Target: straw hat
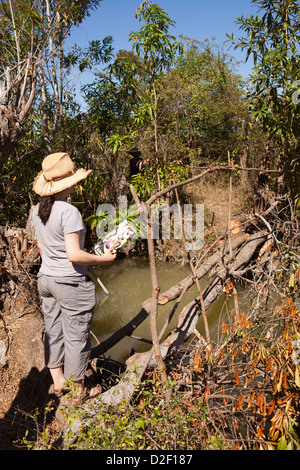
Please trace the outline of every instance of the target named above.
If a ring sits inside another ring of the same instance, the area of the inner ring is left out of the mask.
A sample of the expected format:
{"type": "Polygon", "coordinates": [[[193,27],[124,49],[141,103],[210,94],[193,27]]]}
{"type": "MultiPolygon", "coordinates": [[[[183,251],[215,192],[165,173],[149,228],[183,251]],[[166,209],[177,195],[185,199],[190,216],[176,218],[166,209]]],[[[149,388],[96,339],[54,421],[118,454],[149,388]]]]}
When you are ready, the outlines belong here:
{"type": "Polygon", "coordinates": [[[33,183],[33,188],[36,193],[41,196],[49,196],[60,192],[77,184],[80,180],[85,179],[93,170],[77,169],[75,164],[72,161],[68,153],[62,152],[49,154],[42,162],[42,170],[36,177],[33,183]]]}

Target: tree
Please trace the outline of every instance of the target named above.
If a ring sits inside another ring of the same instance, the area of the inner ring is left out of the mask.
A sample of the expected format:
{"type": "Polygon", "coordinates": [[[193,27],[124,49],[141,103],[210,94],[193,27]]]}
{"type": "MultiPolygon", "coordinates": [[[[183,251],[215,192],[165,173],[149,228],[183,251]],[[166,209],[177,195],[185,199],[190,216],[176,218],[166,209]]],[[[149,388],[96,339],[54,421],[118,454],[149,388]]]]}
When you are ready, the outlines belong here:
{"type": "Polygon", "coordinates": [[[241,131],[241,122],[244,115],[242,90],[243,84],[241,77],[233,72],[229,57],[215,44],[208,41],[203,44],[193,43],[187,48],[186,53],[181,55],[173,68],[165,77],[163,81],[162,93],[164,112],[162,112],[164,129],[168,129],[184,145],[181,150],[185,155],[185,162],[198,164],[201,158],[202,165],[208,162],[227,160],[227,151],[238,153],[240,145],[239,138],[241,131]]]}
{"type": "Polygon", "coordinates": [[[246,61],[252,56],[254,66],[248,93],[248,100],[252,118],[261,125],[268,138],[266,157],[269,153],[271,143],[279,149],[278,161],[274,163],[282,170],[281,188],[286,190],[289,186],[289,179],[294,168],[292,162],[297,141],[295,131],[299,127],[298,120],[299,107],[297,101],[292,98],[295,91],[295,84],[299,75],[300,57],[299,49],[300,31],[300,24],[299,20],[300,8],[298,0],[251,0],[262,14],[262,17],[250,15],[248,19],[242,16],[236,19],[241,29],[246,32],[246,36],[235,40],[233,35],[229,37],[235,47],[246,51],[246,61]]]}
{"type": "MultiPolygon", "coordinates": [[[[0,7],[0,54],[1,58],[0,77],[2,83],[0,101],[0,169],[15,149],[36,97],[39,78],[44,114],[44,122],[47,118],[47,86],[45,78],[46,63],[48,65],[54,97],[54,111],[53,134],[57,127],[57,123],[62,114],[62,102],[63,96],[61,83],[63,76],[57,74],[55,60],[62,61],[61,45],[73,26],[77,25],[89,14],[89,10],[98,5],[103,0],[81,0],[77,2],[53,0],[49,0],[32,2],[28,0],[5,1],[1,0],[0,7]]],[[[45,136],[48,142],[51,140],[47,130],[45,136]]]]}
{"type": "Polygon", "coordinates": [[[100,174],[103,180],[109,178],[111,185],[104,185],[102,197],[112,202],[118,202],[118,197],[123,191],[126,185],[124,179],[128,162],[127,154],[123,151],[132,145],[133,127],[133,115],[139,103],[138,93],[142,80],[142,66],[138,57],[131,51],[120,50],[116,55],[115,59],[100,72],[96,73],[94,81],[90,84],[84,86],[82,90],[88,107],[87,112],[92,130],[90,137],[90,143],[89,147],[94,157],[94,165],[96,165],[98,177],[100,174]]]}
{"type": "Polygon", "coordinates": [[[141,65],[139,59],[131,52],[121,50],[117,54],[114,60],[109,64],[105,68],[102,72],[96,73],[94,81],[90,84],[83,86],[82,91],[88,106],[88,113],[95,130],[104,141],[109,138],[114,134],[120,133],[125,134],[129,133],[132,125],[132,115],[139,99],[137,95],[140,84],[141,70],[141,65]]]}
{"type": "MultiPolygon", "coordinates": [[[[142,60],[144,65],[145,77],[145,81],[149,87],[148,94],[143,96],[148,96],[151,101],[145,104],[149,111],[149,114],[153,124],[154,130],[155,157],[157,164],[159,159],[158,138],[158,104],[157,83],[160,78],[162,73],[168,71],[174,63],[176,57],[178,53],[183,51],[183,47],[182,43],[176,41],[176,38],[170,34],[170,27],[174,26],[175,22],[171,20],[165,11],[156,4],[148,0],[142,3],[140,8],[136,12],[136,16],[140,21],[144,21],[145,25],[141,29],[136,32],[130,32],[129,37],[133,43],[133,49],[142,60]]],[[[159,176],[158,178],[158,187],[160,190],[159,176]]]]}

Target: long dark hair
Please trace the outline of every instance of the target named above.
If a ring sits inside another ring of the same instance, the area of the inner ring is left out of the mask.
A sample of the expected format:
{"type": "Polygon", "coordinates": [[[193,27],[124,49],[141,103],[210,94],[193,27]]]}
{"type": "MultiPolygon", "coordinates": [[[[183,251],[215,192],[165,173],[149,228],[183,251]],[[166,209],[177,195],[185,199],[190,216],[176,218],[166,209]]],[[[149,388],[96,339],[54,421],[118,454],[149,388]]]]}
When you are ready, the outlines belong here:
{"type": "Polygon", "coordinates": [[[40,218],[43,224],[45,225],[49,218],[51,213],[52,207],[55,199],[53,194],[49,196],[46,196],[42,197],[39,203],[38,215],[40,218]]]}

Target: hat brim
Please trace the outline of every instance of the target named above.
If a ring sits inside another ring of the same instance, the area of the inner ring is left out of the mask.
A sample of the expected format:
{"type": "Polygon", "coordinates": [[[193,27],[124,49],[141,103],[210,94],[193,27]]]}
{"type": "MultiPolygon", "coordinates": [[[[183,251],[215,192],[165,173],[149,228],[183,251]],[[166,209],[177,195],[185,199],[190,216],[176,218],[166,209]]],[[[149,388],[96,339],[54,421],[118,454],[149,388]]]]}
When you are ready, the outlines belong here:
{"type": "Polygon", "coordinates": [[[58,193],[73,186],[79,182],[87,177],[93,170],[78,169],[75,174],[71,176],[58,181],[51,181],[47,182],[44,177],[42,171],[38,174],[33,184],[33,190],[41,197],[53,195],[58,193]]]}

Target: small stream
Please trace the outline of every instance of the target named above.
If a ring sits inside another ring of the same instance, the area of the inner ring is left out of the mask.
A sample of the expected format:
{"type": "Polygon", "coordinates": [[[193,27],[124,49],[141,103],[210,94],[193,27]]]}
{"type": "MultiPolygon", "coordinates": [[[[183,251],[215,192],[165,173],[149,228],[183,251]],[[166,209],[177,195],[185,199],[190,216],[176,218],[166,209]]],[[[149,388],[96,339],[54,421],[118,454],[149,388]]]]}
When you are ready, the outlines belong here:
{"type": "MultiPolygon", "coordinates": [[[[144,301],[151,297],[152,290],[150,273],[148,261],[143,258],[136,257],[117,260],[110,266],[94,269],[109,293],[108,297],[97,283],[96,289],[97,301],[92,327],[92,332],[100,342],[111,336],[116,331],[125,325],[138,314],[144,301]]],[[[189,275],[191,271],[188,265],[182,266],[168,262],[157,263],[157,273],[161,294],[189,275]]],[[[225,295],[221,295],[211,306],[207,313],[210,331],[212,339],[217,338],[218,328],[222,321],[227,321],[230,314],[234,310],[233,298],[226,299],[225,295]]],[[[140,352],[148,350],[150,345],[135,339],[126,337],[104,355],[122,363],[134,352],[140,352]]],[[[177,316],[185,305],[198,296],[197,289],[194,284],[185,294],[165,334],[166,335],[177,326],[177,316]]],[[[158,316],[158,332],[162,328],[174,305],[174,301],[159,307],[158,316]]],[[[149,317],[132,333],[136,336],[151,340],[149,317]]],[[[250,306],[246,287],[240,287],[238,293],[240,309],[244,311],[250,306]]],[[[202,316],[200,317],[197,327],[198,331],[205,337],[205,333],[202,316]]],[[[206,277],[200,281],[202,292],[212,279],[206,277]]],[[[93,347],[96,343],[92,336],[91,340],[93,347]]]]}

